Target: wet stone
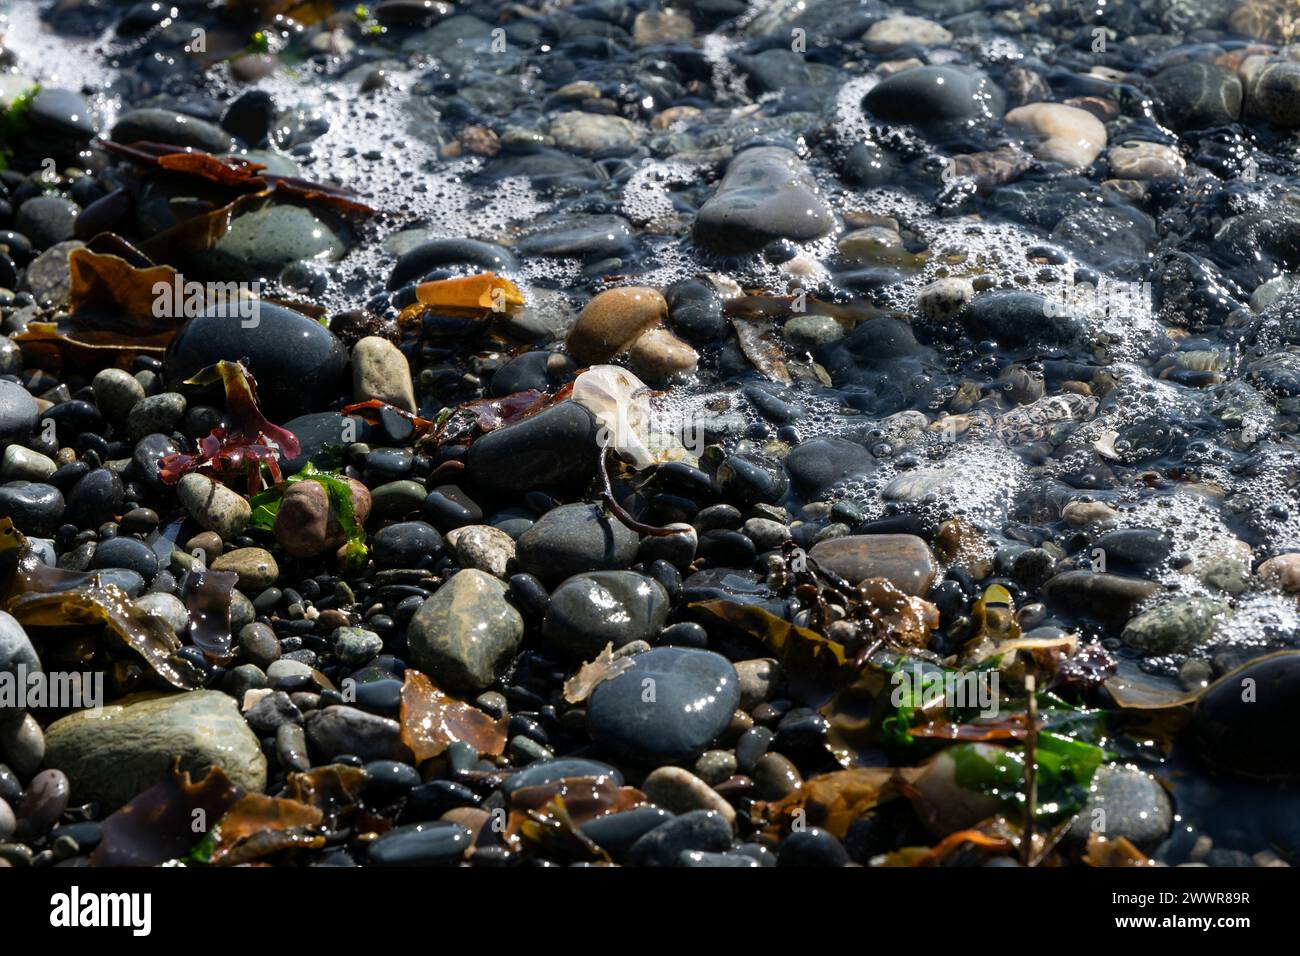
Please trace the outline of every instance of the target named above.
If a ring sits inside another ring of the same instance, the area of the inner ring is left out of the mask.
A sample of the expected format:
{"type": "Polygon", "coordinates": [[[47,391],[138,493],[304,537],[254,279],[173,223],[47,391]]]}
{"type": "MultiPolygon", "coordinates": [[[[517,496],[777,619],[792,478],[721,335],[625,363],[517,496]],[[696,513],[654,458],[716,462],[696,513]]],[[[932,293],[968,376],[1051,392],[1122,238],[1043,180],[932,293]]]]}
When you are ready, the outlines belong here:
{"type": "Polygon", "coordinates": [[[570,656],[585,660],[593,658],[610,642],[617,649],[634,641],[650,641],[663,628],[669,609],[668,596],[661,585],[651,578],[629,571],[601,571],[575,575],[556,588],[551,595],[543,625],[543,632],[549,642],[570,656]]]}
{"type": "Polygon", "coordinates": [[[735,669],[725,658],[711,652],[679,648],[657,648],[634,657],[631,668],[597,686],[588,704],[588,726],[594,740],[602,747],[639,764],[696,757],[725,729],[740,698],[735,669]]]}
{"type": "Polygon", "coordinates": [[[555,508],[545,514],[517,539],[517,557],[520,568],[548,583],[556,583],[584,571],[616,570],[628,567],[636,560],[639,541],[638,535],[594,505],[572,504],[555,508]]]}
{"type": "Polygon", "coordinates": [[[921,538],[911,535],[882,534],[847,536],[821,542],[809,550],[809,557],[852,583],[875,577],[883,577],[908,594],[921,596],[926,593],[934,579],[937,569],[929,547],[921,538]]]}

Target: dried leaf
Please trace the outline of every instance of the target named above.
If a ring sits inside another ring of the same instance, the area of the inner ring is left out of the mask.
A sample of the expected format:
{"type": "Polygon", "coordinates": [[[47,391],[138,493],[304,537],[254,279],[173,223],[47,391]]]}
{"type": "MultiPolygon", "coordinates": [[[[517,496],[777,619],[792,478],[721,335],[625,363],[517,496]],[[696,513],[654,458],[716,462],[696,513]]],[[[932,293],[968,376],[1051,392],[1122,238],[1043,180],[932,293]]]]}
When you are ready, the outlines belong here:
{"type": "Polygon", "coordinates": [[[563,691],[565,699],[571,706],[581,703],[587,699],[598,684],[604,680],[617,676],[631,667],[633,663],[632,657],[614,658],[612,642],[607,644],[594,660],[584,663],[575,676],[566,681],[563,691]]]}
{"type": "Polygon", "coordinates": [[[495,720],[481,710],[448,695],[436,687],[428,677],[418,671],[407,668],[401,694],[400,724],[402,741],[413,751],[417,764],[443,753],[452,742],[464,742],[474,747],[481,754],[498,755],[504,752],[506,740],[506,720],[495,720]]]}
{"type": "Polygon", "coordinates": [[[155,866],[184,854],[195,842],[194,823],[196,819],[219,820],[245,793],[229,780],[220,767],[214,766],[197,782],[179,768],[180,760],[177,756],[167,778],[138,795],[106,819],[101,825],[102,839],[90,858],[91,866],[155,866]]]}

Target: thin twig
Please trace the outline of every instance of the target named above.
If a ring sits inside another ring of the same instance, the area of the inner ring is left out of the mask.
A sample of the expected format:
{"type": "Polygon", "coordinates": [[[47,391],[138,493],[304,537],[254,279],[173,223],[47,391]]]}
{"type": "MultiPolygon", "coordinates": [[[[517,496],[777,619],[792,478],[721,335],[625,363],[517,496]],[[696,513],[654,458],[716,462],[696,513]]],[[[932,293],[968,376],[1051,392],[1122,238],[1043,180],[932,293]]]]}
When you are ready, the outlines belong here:
{"type": "Polygon", "coordinates": [[[1036,778],[1037,774],[1036,751],[1038,728],[1036,694],[1036,680],[1034,675],[1026,675],[1025,686],[1028,697],[1028,729],[1025,748],[1026,815],[1022,838],[1021,855],[1024,866],[1032,866],[1035,862],[1033,849],[1034,837],[1034,822],[1036,810],[1036,778]]]}
{"type": "Polygon", "coordinates": [[[688,529],[682,528],[668,528],[649,525],[638,521],[615,500],[606,464],[606,455],[607,449],[600,445],[598,452],[598,469],[602,487],[600,498],[612,514],[627,527],[641,535],[661,537],[687,533],[688,529]]]}

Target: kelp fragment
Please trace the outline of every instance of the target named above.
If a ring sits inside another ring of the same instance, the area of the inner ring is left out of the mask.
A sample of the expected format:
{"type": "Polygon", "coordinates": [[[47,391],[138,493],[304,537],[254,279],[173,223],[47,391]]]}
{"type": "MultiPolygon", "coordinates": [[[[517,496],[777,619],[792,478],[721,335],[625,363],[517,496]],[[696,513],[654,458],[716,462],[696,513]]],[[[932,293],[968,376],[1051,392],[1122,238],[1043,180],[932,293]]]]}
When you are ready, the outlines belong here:
{"type": "Polygon", "coordinates": [[[340,825],[359,804],[367,778],[364,770],[343,764],[330,764],[302,772],[291,773],[286,777],[285,792],[289,798],[316,808],[322,812],[324,823],[333,829],[340,825]]]}
{"type": "Polygon", "coordinates": [[[289,849],[320,848],[326,839],[318,831],[324,817],[321,810],[295,800],[256,793],[247,793],[219,819],[207,836],[191,854],[191,861],[218,866],[234,866],[289,849]]]}
{"type": "Polygon", "coordinates": [[[580,825],[592,819],[645,805],[646,796],[636,788],[618,785],[609,775],[564,778],[544,784],[518,789],[510,797],[511,810],[503,836],[505,843],[515,851],[532,849],[564,859],[608,862],[609,858],[605,851],[580,831],[580,825]]]}
{"type": "Polygon", "coordinates": [[[194,781],[188,772],[182,770],[177,756],[167,778],[138,795],[103,821],[101,841],[89,859],[92,866],[154,866],[183,855],[195,842],[195,820],[216,821],[239,802],[244,792],[228,778],[219,766],[212,767],[202,779],[194,781]]]}
{"type": "Polygon", "coordinates": [[[242,470],[246,472],[249,494],[256,493],[262,484],[261,466],[265,463],[275,482],[280,482],[278,457],[281,452],[287,458],[295,458],[300,452],[299,441],[291,432],[267,421],[259,407],[255,380],[241,363],[223,360],[195,374],[185,384],[206,385],[222,380],[226,395],[226,412],[222,422],[206,437],[199,440],[197,454],[177,453],[164,457],[160,463],[160,476],[166,484],[174,484],[191,471],[204,471],[216,477],[229,476],[242,470]]]}
{"type": "Polygon", "coordinates": [[[323,205],[343,213],[362,217],[371,215],[374,211],[354,193],[346,188],[296,177],[267,173],[264,165],[237,157],[218,157],[200,150],[163,143],[144,141],[124,145],[103,139],[97,144],[104,150],[141,165],[197,179],[217,187],[239,192],[256,192],[263,196],[279,196],[313,205],[323,205]]]}
{"type": "Polygon", "coordinates": [[[1089,835],[1085,853],[1082,858],[1083,862],[1092,867],[1149,867],[1157,865],[1126,838],[1122,836],[1110,840],[1099,833],[1094,832],[1089,835]]]}
{"type": "Polygon", "coordinates": [[[614,658],[612,641],[591,661],[584,663],[577,673],[564,684],[563,691],[565,700],[572,705],[580,704],[587,699],[598,684],[618,675],[632,666],[633,662],[632,657],[614,658]]]}
{"type": "Polygon", "coordinates": [[[800,698],[808,700],[819,698],[824,701],[831,691],[851,683],[857,674],[857,669],[844,646],[810,629],[793,624],[755,605],[744,605],[724,600],[709,600],[691,604],[690,609],[702,611],[761,641],[780,662],[783,671],[794,684],[807,686],[806,690],[800,689],[800,698]]]}
{"type": "Polygon", "coordinates": [[[341,409],[340,414],[345,417],[350,416],[360,417],[369,424],[378,425],[382,424],[382,414],[395,415],[411,423],[417,437],[427,434],[439,422],[423,418],[377,399],[371,399],[365,401],[348,405],[341,409]]]}
{"type": "Polygon", "coordinates": [[[768,380],[782,384],[791,384],[792,377],[786,363],[784,350],[777,336],[775,324],[771,320],[765,321],[748,318],[732,318],[732,323],[742,352],[754,367],[768,380]]]}
{"type": "Polygon", "coordinates": [[[474,747],[480,754],[498,755],[504,752],[506,740],[506,725],[504,720],[495,720],[479,709],[448,695],[435,686],[429,678],[418,671],[407,668],[401,693],[400,722],[402,740],[412,751],[418,763],[443,753],[452,742],[464,742],[474,747]]]}
{"type": "Polygon", "coordinates": [[[513,311],[524,304],[523,294],[514,283],[490,272],[421,283],[415,287],[417,301],[406,307],[399,316],[399,322],[412,321],[430,310],[442,314],[464,314],[476,316],[513,311]]]}
{"type": "Polygon", "coordinates": [[[132,321],[134,327],[146,332],[174,329],[179,324],[175,317],[158,315],[156,308],[159,298],[154,286],[161,283],[170,289],[176,280],[176,269],[165,265],[140,268],[117,255],[96,253],[82,247],[69,252],[68,261],[70,275],[69,310],[73,313],[88,311],[114,313],[132,321]]]}
{"type": "Polygon", "coordinates": [[[266,183],[259,174],[265,165],[235,157],[229,158],[219,158],[203,152],[166,153],[158,157],[157,164],[163,170],[196,176],[222,186],[260,188],[266,183]]]}
{"type": "Polygon", "coordinates": [[[231,645],[231,596],[239,575],[233,572],[193,569],[187,573],[182,583],[181,598],[189,614],[191,623],[189,633],[192,643],[210,657],[220,660],[229,657],[231,645]]]}
{"type": "Polygon", "coordinates": [[[792,832],[797,820],[801,825],[821,827],[843,840],[853,822],[882,803],[903,796],[902,787],[914,780],[923,772],[921,768],[903,768],[873,767],[842,770],[820,775],[804,782],[797,790],[778,801],[756,803],[750,813],[756,823],[765,824],[765,832],[770,836],[782,838],[792,832]]]}
{"type": "Polygon", "coordinates": [[[123,591],[111,584],[104,584],[97,574],[67,571],[45,565],[8,518],[0,518],[0,606],[26,627],[72,627],[83,628],[102,625],[143,658],[150,667],[173,686],[182,689],[193,689],[202,685],[203,676],[192,663],[176,655],[182,644],[163,617],[146,613],[135,606],[123,591]]]}

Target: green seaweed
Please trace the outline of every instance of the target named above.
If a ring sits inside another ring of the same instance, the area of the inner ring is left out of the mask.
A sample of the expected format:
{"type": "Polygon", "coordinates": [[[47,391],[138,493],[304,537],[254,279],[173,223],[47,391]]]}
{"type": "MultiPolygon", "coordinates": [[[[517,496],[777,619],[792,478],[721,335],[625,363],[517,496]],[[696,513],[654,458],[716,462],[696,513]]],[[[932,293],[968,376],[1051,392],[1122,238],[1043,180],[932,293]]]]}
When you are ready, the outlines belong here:
{"type": "Polygon", "coordinates": [[[285,491],[292,484],[306,480],[317,481],[327,490],[332,515],[347,536],[344,555],[345,561],[353,566],[363,565],[368,555],[364,529],[356,519],[352,503],[352,488],[339,473],[320,469],[310,460],[299,472],[273,487],[256,495],[249,500],[252,511],[249,527],[271,531],[285,491]]]}
{"type": "MultiPolygon", "coordinates": [[[[1095,744],[1049,732],[1039,732],[1035,749],[1037,766],[1035,819],[1050,821],[1080,812],[1085,804],[1093,776],[1108,754],[1095,744]]],[[[958,744],[950,750],[955,766],[955,783],[962,788],[994,797],[1009,808],[1023,809],[1025,801],[1025,759],[1023,748],[1002,751],[996,760],[988,760],[974,744],[958,744]]]]}

